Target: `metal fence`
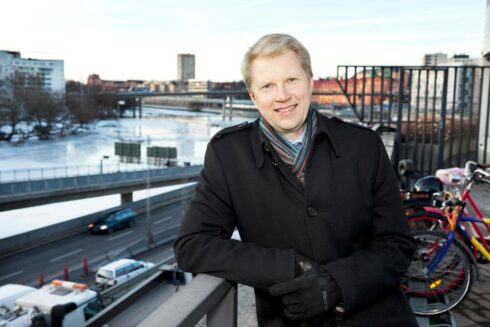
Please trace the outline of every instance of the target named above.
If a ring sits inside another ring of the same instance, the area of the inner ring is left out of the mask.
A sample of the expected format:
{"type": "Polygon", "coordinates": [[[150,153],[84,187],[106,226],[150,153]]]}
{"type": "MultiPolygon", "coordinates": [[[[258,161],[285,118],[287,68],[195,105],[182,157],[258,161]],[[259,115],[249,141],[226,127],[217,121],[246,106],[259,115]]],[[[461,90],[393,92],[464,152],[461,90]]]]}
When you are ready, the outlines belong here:
{"type": "Polygon", "coordinates": [[[176,166],[167,167],[167,165],[138,164],[126,163],[103,163],[105,164],[93,165],[80,165],[58,166],[38,168],[13,169],[0,171],[0,183],[11,183],[28,181],[45,180],[84,176],[98,176],[108,174],[123,173],[130,174],[134,172],[159,170],[173,168],[176,166]]]}
{"type": "Polygon", "coordinates": [[[410,159],[414,161],[416,171],[420,173],[432,173],[438,168],[464,165],[464,161],[471,160],[486,162],[490,159],[488,151],[489,127],[490,66],[337,66],[337,79],[349,104],[360,121],[369,124],[381,124],[385,130],[396,130],[396,140],[393,160],[395,164],[401,159],[410,159]]]}
{"type": "Polygon", "coordinates": [[[90,175],[64,175],[68,177],[45,178],[44,179],[36,178],[32,178],[28,180],[21,181],[18,177],[15,182],[0,183],[0,204],[9,197],[15,195],[28,194],[36,192],[45,192],[64,191],[68,193],[71,191],[79,191],[84,188],[98,187],[99,189],[106,187],[115,189],[122,184],[140,184],[143,182],[155,184],[167,180],[178,184],[184,181],[197,179],[198,175],[202,168],[202,165],[192,165],[194,166],[164,168],[147,166],[145,170],[132,170],[124,171],[106,172],[90,175]]]}

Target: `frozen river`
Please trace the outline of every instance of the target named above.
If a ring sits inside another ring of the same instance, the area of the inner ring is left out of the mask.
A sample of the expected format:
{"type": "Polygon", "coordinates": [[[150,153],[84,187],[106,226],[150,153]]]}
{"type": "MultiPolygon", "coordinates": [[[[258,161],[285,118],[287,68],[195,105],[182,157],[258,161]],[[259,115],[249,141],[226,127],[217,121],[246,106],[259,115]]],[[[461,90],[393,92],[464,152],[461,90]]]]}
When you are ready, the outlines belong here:
{"type": "MultiPolygon", "coordinates": [[[[108,156],[103,162],[104,166],[118,163],[118,158],[114,154],[114,142],[121,141],[131,141],[142,142],[142,162],[146,162],[146,146],[169,146],[177,148],[179,162],[189,162],[193,164],[202,164],[207,143],[214,134],[224,127],[240,123],[254,118],[234,117],[232,121],[223,121],[221,115],[204,113],[190,113],[185,111],[148,108],[143,108],[143,119],[126,118],[101,121],[97,125],[85,132],[80,134],[47,141],[30,140],[22,144],[14,144],[0,143],[0,174],[6,177],[14,168],[18,171],[29,169],[51,169],[55,167],[61,169],[66,166],[82,166],[91,165],[98,167],[103,157],[108,156]]],[[[0,212],[0,238],[27,231],[119,205],[119,195],[111,195],[103,197],[72,201],[29,208],[0,212]]],[[[134,201],[146,197],[149,193],[145,190],[134,193],[134,201]]],[[[175,188],[175,186],[151,190],[151,195],[162,193],[175,188]]]]}
{"type": "Polygon", "coordinates": [[[79,134],[46,141],[30,140],[23,144],[9,143],[0,143],[0,172],[15,169],[40,168],[86,165],[98,165],[103,156],[109,156],[109,159],[104,161],[105,164],[116,163],[117,159],[114,155],[114,142],[121,141],[141,142],[142,146],[142,161],[146,161],[144,148],[148,145],[155,146],[169,146],[177,148],[179,161],[188,161],[194,164],[202,162],[206,145],[212,135],[224,127],[233,124],[237,124],[247,119],[235,116],[231,122],[222,120],[221,115],[209,113],[191,113],[186,111],[143,108],[144,117],[140,119],[126,118],[101,121],[87,131],[79,134]]]}

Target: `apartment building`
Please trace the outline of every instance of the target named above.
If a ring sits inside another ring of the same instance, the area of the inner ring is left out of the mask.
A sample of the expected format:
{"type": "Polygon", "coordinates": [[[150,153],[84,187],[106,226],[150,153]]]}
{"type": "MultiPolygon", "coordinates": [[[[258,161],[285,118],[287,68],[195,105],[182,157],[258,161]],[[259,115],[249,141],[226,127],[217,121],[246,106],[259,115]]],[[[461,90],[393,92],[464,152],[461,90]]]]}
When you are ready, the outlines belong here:
{"type": "Polygon", "coordinates": [[[20,52],[12,51],[6,51],[0,50],[0,79],[5,79],[13,76],[17,73],[21,73],[27,77],[38,77],[43,87],[52,92],[65,92],[64,64],[64,60],[49,60],[26,58],[22,58],[20,52]]]}

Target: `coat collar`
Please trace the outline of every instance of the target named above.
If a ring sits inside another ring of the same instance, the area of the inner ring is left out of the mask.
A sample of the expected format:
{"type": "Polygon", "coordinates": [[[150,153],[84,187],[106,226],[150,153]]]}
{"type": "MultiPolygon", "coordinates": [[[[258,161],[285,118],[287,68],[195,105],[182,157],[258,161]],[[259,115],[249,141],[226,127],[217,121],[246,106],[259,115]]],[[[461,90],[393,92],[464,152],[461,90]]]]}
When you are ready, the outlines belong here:
{"type": "MultiPolygon", "coordinates": [[[[271,151],[272,148],[269,144],[269,142],[265,136],[260,130],[259,118],[252,123],[252,127],[250,131],[250,135],[253,153],[255,157],[256,163],[258,168],[262,167],[264,163],[264,153],[271,151]]],[[[318,121],[317,131],[314,137],[313,142],[319,138],[323,133],[327,138],[331,148],[336,157],[340,157],[338,142],[335,132],[335,128],[334,124],[331,119],[317,112],[318,121]]]]}

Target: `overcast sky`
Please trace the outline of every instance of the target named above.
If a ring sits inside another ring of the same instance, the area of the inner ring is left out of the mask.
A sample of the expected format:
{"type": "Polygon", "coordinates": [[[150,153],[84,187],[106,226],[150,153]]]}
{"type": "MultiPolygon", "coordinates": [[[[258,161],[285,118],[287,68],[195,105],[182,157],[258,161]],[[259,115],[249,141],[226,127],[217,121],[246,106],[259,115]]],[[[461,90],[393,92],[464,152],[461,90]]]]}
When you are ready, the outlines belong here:
{"type": "Polygon", "coordinates": [[[23,57],[65,60],[65,79],[86,80],[89,74],[96,73],[103,79],[121,79],[167,80],[176,78],[177,53],[192,53],[196,55],[196,79],[220,81],[241,79],[239,66],[244,53],[261,35],[278,32],[291,34],[297,38],[310,50],[315,78],[334,75],[338,64],[381,64],[385,65],[420,64],[425,53],[442,52],[450,54],[465,53],[475,57],[481,57],[484,28],[485,0],[294,0],[215,0],[211,1],[199,0],[140,0],[136,1],[114,0],[16,0],[2,2],[0,24],[0,50],[20,51],[23,57]]]}

